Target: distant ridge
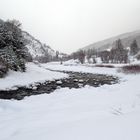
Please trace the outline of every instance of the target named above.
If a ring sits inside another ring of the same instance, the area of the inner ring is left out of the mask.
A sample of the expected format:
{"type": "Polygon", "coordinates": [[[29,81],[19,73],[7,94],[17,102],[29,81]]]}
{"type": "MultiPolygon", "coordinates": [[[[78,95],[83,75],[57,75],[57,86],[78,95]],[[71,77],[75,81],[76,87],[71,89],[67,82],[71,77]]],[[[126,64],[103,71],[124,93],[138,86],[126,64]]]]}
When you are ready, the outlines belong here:
{"type": "Polygon", "coordinates": [[[100,51],[107,50],[112,48],[115,47],[115,41],[119,39],[121,39],[124,46],[125,47],[129,47],[133,40],[137,40],[138,45],[140,48],[140,30],[137,30],[137,31],[125,33],[111,38],[103,40],[103,41],[96,42],[87,46],[81,49],[86,51],[88,51],[86,50],[93,49],[100,51]]]}
{"type": "Polygon", "coordinates": [[[36,39],[31,35],[27,32],[23,31],[22,33],[27,42],[26,49],[27,47],[28,51],[32,57],[33,58],[40,57],[44,57],[46,53],[47,53],[53,57],[54,55],[55,57],[55,51],[48,46],[42,43],[38,40],[36,39]]]}

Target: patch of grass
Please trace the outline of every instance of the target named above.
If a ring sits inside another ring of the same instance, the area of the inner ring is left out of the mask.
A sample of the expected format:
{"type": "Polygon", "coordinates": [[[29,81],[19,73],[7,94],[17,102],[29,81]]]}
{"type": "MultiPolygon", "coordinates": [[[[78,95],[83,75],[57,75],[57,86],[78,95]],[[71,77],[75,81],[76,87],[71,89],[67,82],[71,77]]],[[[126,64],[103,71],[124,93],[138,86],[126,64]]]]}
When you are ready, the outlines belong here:
{"type": "Polygon", "coordinates": [[[122,72],[128,74],[140,74],[140,65],[129,65],[127,66],[123,66],[121,69],[122,72]]]}

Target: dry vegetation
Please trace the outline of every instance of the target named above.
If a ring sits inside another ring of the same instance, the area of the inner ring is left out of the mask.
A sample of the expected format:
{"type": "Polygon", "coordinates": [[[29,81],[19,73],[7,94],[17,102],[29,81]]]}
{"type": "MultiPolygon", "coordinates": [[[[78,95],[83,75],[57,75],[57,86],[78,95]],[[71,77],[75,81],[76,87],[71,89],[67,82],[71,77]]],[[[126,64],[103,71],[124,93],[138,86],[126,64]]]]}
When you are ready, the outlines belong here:
{"type": "Polygon", "coordinates": [[[129,65],[127,66],[123,66],[121,69],[121,70],[123,73],[132,74],[136,74],[140,73],[140,65],[129,65]]]}
{"type": "Polygon", "coordinates": [[[104,67],[111,68],[115,68],[115,66],[111,65],[106,65],[98,64],[94,66],[97,67],[104,67]]]}

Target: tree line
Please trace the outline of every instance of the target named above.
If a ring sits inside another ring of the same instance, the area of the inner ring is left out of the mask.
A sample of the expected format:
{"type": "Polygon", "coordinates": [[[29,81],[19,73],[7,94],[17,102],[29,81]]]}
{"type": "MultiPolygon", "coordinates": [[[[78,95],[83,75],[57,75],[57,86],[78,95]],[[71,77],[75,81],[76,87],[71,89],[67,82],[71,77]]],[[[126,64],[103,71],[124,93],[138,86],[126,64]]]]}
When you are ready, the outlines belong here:
{"type": "Polygon", "coordinates": [[[136,40],[133,41],[129,47],[129,48],[124,47],[122,43],[121,39],[119,39],[115,41],[115,47],[111,48],[111,50],[98,51],[94,49],[90,49],[86,51],[82,50],[80,50],[71,54],[70,57],[72,59],[78,59],[82,65],[85,61],[85,58],[89,63],[93,62],[91,63],[96,63],[98,57],[99,58],[100,58],[103,63],[128,63],[130,61],[129,58],[130,56],[134,57],[137,55],[137,57],[138,60],[140,57],[138,54],[138,53],[140,49],[136,40]]]}

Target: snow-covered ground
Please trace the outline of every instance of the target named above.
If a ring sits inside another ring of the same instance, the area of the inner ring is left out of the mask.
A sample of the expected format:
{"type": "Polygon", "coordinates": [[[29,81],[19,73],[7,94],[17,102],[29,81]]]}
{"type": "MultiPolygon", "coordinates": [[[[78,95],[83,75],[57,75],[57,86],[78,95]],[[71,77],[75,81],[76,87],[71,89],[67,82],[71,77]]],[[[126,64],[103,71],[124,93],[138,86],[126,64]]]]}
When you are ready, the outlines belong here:
{"type": "Polygon", "coordinates": [[[54,70],[63,70],[61,71],[65,70],[67,71],[82,72],[91,73],[104,74],[113,75],[117,75],[121,76],[123,74],[121,73],[117,73],[118,69],[119,68],[110,68],[102,67],[104,68],[98,67],[93,67],[96,65],[88,65],[72,64],[65,63],[62,65],[60,65],[60,62],[54,62],[50,63],[40,65],[42,66],[42,67],[54,70]]]}
{"type": "Polygon", "coordinates": [[[40,140],[105,140],[140,140],[140,132],[139,134],[140,126],[140,75],[125,75],[117,72],[116,68],[111,69],[109,68],[96,68],[81,66],[64,66],[57,63],[51,63],[46,65],[42,65],[43,67],[60,70],[65,70],[86,72],[97,73],[103,73],[116,75],[122,77],[123,81],[118,84],[112,85],[105,85],[101,87],[91,87],[87,86],[83,88],[79,89],[71,89],[66,88],[62,89],[58,89],[51,94],[46,94],[28,97],[23,100],[19,101],[11,100],[0,100],[0,140],[40,140]]]}
{"type": "Polygon", "coordinates": [[[10,89],[14,89],[18,86],[27,86],[31,84],[35,84],[35,82],[43,82],[47,80],[50,80],[63,78],[68,76],[68,75],[61,73],[56,72],[52,72],[48,70],[43,69],[45,68],[38,67],[40,66],[33,64],[35,63],[29,63],[25,66],[27,67],[27,72],[24,73],[20,72],[9,71],[8,75],[5,78],[1,78],[0,81],[0,90],[10,89]]]}

